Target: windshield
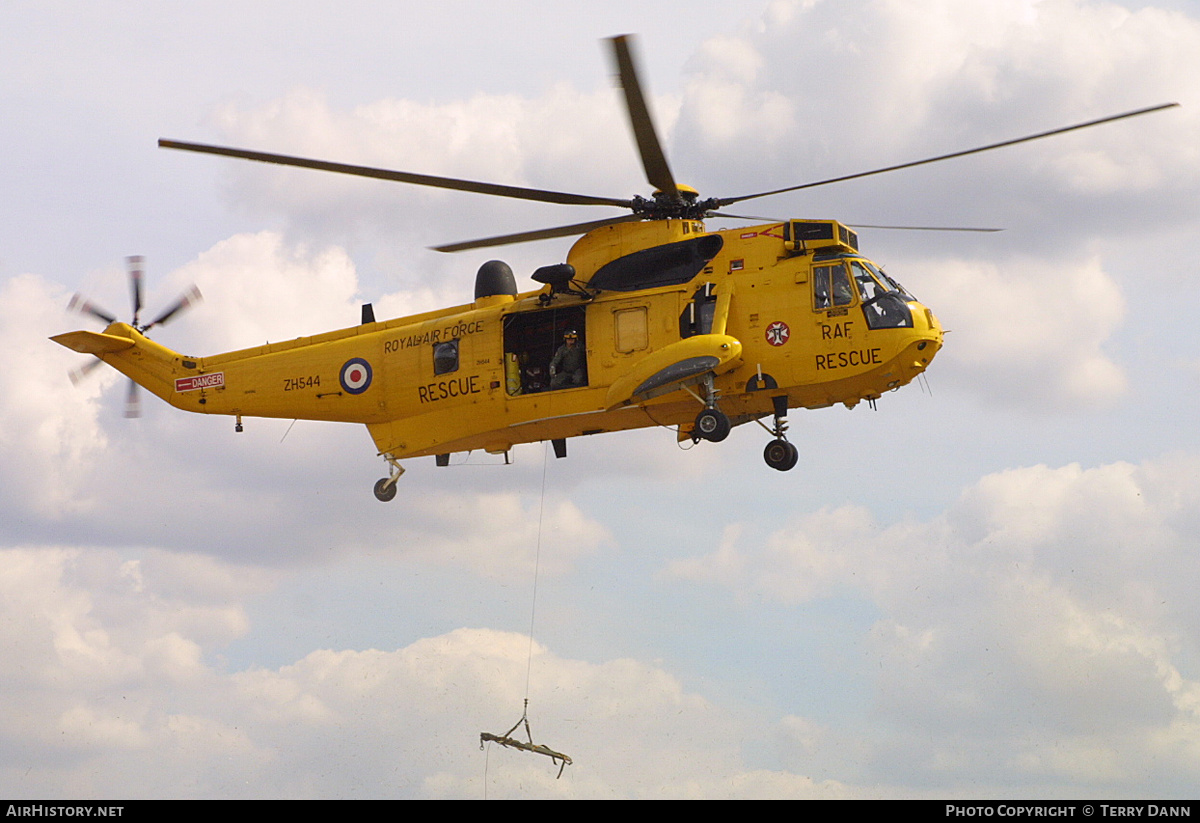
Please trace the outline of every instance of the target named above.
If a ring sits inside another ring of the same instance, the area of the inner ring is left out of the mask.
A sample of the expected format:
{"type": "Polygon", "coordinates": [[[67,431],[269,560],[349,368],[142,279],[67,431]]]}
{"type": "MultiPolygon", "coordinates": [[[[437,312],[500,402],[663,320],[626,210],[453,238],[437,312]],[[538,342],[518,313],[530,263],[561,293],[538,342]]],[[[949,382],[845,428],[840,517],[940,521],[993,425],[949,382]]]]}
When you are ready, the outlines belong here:
{"type": "Polygon", "coordinates": [[[876,300],[891,290],[883,285],[873,277],[871,272],[864,265],[864,261],[850,261],[850,266],[862,300],[865,303],[876,300]]]}
{"type": "Polygon", "coordinates": [[[906,300],[917,300],[903,286],[886,274],[883,270],[867,260],[862,260],[861,263],[877,277],[887,290],[899,292],[906,300]]]}
{"type": "Polygon", "coordinates": [[[912,323],[911,313],[907,305],[908,296],[898,286],[867,261],[851,260],[849,264],[862,302],[862,307],[869,329],[911,327],[912,323]]]}

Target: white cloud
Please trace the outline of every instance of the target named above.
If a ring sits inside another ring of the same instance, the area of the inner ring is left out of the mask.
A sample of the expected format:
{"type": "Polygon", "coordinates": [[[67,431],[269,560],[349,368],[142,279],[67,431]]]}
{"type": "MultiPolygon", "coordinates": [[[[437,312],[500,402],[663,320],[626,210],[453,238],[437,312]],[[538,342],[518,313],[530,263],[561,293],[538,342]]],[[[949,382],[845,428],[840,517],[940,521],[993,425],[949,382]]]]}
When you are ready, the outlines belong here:
{"type": "Polygon", "coordinates": [[[1126,377],[1104,348],[1106,343],[1119,326],[1126,310],[1123,295],[1098,259],[1057,263],[1044,260],[1016,257],[1004,264],[961,260],[929,260],[911,265],[925,283],[920,296],[932,307],[948,332],[944,351],[939,355],[938,376],[949,376],[964,390],[981,393],[988,402],[1047,409],[1109,404],[1126,390],[1126,377]]]}
{"type": "Polygon", "coordinates": [[[0,462],[21,471],[13,473],[0,494],[10,505],[51,518],[80,509],[81,468],[91,465],[105,453],[106,437],[98,422],[100,392],[117,381],[96,372],[74,387],[67,374],[90,360],[51,343],[47,338],[81,322],[66,315],[67,295],[64,290],[31,273],[9,278],[0,285],[0,344],[7,353],[7,361],[0,373],[0,438],[0,462]]]}
{"type": "Polygon", "coordinates": [[[112,551],[24,548],[0,550],[5,645],[22,665],[6,668],[6,682],[72,688],[92,685],[101,688],[150,678],[181,682],[193,679],[202,669],[201,646],[217,647],[245,633],[249,627],[240,607],[229,600],[261,589],[268,575],[217,564],[208,558],[146,551],[141,559],[121,561],[112,551]],[[190,581],[181,587],[174,576],[190,581]]]}
{"type": "Polygon", "coordinates": [[[625,658],[596,663],[560,657],[522,635],[483,629],[461,629],[390,651],[318,650],[283,668],[224,673],[209,661],[224,642],[248,630],[236,601],[267,577],[204,559],[171,558],[152,552],[130,562],[111,552],[27,548],[0,552],[5,571],[0,594],[0,625],[8,626],[7,650],[0,729],[10,756],[0,759],[0,782],[9,792],[50,796],[400,796],[481,797],[486,789],[490,797],[844,796],[850,789],[835,782],[741,767],[736,724],[724,713],[657,666],[625,658]],[[504,733],[520,716],[529,671],[529,720],[535,742],[566,753],[576,762],[559,781],[548,759],[495,746],[481,754],[479,732],[504,733]],[[173,577],[190,565],[210,585],[188,592],[173,577]],[[210,617],[207,626],[192,618],[203,611],[210,617]]]}
{"type": "Polygon", "coordinates": [[[898,741],[922,735],[924,756],[907,765],[891,764],[914,779],[956,780],[974,772],[1000,770],[1006,780],[1060,780],[1075,791],[1151,785],[1165,789],[1182,775],[1200,773],[1200,757],[1184,736],[1200,729],[1200,682],[1189,676],[1200,619],[1185,582],[1197,574],[1195,530],[1179,519],[1199,492],[1200,461],[1183,458],[1135,466],[1119,463],[1091,469],[1031,467],[985,476],[939,518],[880,526],[866,509],[849,506],[818,511],[771,535],[761,547],[733,545],[729,534],[714,555],[671,563],[671,575],[728,587],[745,599],[766,598],[794,605],[857,592],[881,612],[871,632],[871,655],[879,661],[874,698],[883,723],[896,731],[898,741]],[[1160,782],[1143,782],[1160,760],[1170,758],[1176,768],[1160,782]]]}
{"type": "Polygon", "coordinates": [[[220,242],[172,274],[171,281],[180,284],[195,283],[205,296],[203,323],[189,317],[188,332],[206,354],[255,346],[355,325],[359,319],[355,300],[358,288],[355,268],[343,249],[336,247],[313,248],[287,243],[278,233],[264,232],[237,235],[220,242]]]}
{"type": "MultiPolygon", "coordinates": [[[[624,198],[645,189],[616,89],[605,87],[584,94],[560,83],[539,97],[476,94],[468,99],[442,103],[397,99],[379,100],[346,112],[332,108],[322,95],[303,88],[258,109],[225,109],[217,119],[225,141],[248,147],[348,163],[482,181],[624,198]]],[[[365,180],[304,170],[263,169],[262,165],[229,161],[227,174],[236,181],[231,195],[239,204],[267,214],[283,213],[308,236],[382,238],[384,245],[410,248],[602,217],[611,210],[572,210],[404,184],[365,180]]],[[[437,278],[461,264],[461,257],[421,254],[389,258],[392,274],[441,287],[437,278]]],[[[668,131],[673,119],[669,100],[659,126],[668,131]]],[[[504,253],[523,261],[521,249],[504,253]]]]}
{"type": "MultiPolygon", "coordinates": [[[[115,373],[75,390],[61,377],[83,359],[44,340],[77,324],[61,317],[68,291],[30,274],[0,284],[0,329],[11,355],[0,375],[0,499],[10,548],[0,553],[0,641],[8,653],[0,685],[0,784],[12,794],[72,796],[482,796],[518,797],[1188,794],[1200,769],[1195,539],[1200,530],[1200,468],[1193,456],[1086,467],[997,469],[1051,458],[1036,452],[1059,430],[1053,460],[1112,460],[1191,446],[1188,378],[1151,393],[1123,389],[1190,345],[1178,272],[1189,271],[1200,163],[1199,28],[1194,15],[1097,1],[776,3],[747,27],[669,15],[644,41],[654,108],[678,177],[710,195],[740,194],[959,148],[1173,98],[1183,109],[991,155],[770,200],[751,210],[872,222],[1008,226],[1002,236],[877,238],[890,266],[954,329],[934,371],[989,402],[934,406],[963,416],[948,434],[928,410],[879,418],[869,438],[818,415],[792,431],[816,469],[763,480],[758,457],[710,447],[678,456],[670,433],[655,430],[575,440],[546,501],[542,562],[554,579],[559,635],[534,651],[532,720],[535,738],[577,758],[559,782],[544,757],[497,749],[477,751],[478,731],[503,732],[519,716],[529,638],[480,626],[508,625],[498,613],[526,583],[537,537],[539,460],[492,472],[413,465],[396,502],[381,507],[368,491],[382,471],[363,428],[300,423],[253,421],[236,437],[230,421],[178,413],[149,401],[142,421],[123,422],[115,373]],[[1158,327],[1135,356],[1110,346],[1145,294],[1158,327]],[[936,507],[949,488],[983,475],[939,515],[890,522],[881,511],[936,507]],[[912,476],[864,470],[890,435],[912,476]],[[714,555],[680,561],[654,580],[648,566],[719,536],[714,555]],[[1013,404],[1038,407],[1038,433],[1008,415],[1013,404]],[[272,591],[299,564],[316,584],[272,591]],[[684,76],[663,56],[695,49],[684,76]],[[986,446],[955,449],[961,429],[986,446]]],[[[356,324],[359,299],[372,299],[381,318],[467,301],[478,256],[434,256],[424,244],[601,217],[605,210],[562,209],[151,150],[145,125],[175,110],[173,136],[208,139],[191,124],[213,100],[250,99],[208,121],[217,142],[463,177],[609,195],[647,194],[618,98],[597,52],[579,90],[541,83],[582,61],[530,56],[554,41],[527,27],[499,39],[507,73],[467,54],[448,76],[385,37],[375,51],[422,73],[407,98],[338,103],[362,92],[362,61],[309,61],[318,14],[275,51],[197,60],[190,25],[158,44],[173,69],[144,63],[138,77],[171,77],[171,100],[109,71],[101,50],[36,71],[38,55],[66,53],[36,35],[26,40],[24,77],[52,76],[57,91],[13,97],[43,148],[18,131],[13,155],[63,173],[5,177],[15,193],[9,239],[40,235],[57,272],[91,248],[107,260],[147,233],[171,248],[217,244],[168,276],[167,299],[195,278],[209,303],[155,337],[202,354],[356,324]],[[158,113],[138,125],[106,119],[87,87],[158,113]],[[101,136],[78,153],[61,142],[83,131],[101,136]],[[158,188],[159,172],[191,175],[186,186],[158,188]],[[214,204],[206,182],[228,180],[227,199],[214,204]],[[339,98],[295,87],[315,77],[339,98]]],[[[519,276],[567,248],[563,240],[503,250],[519,276]]],[[[462,53],[461,26],[419,33],[428,53],[462,53]]]]}
{"type": "Polygon", "coordinates": [[[707,41],[693,60],[694,65],[701,67],[691,78],[686,91],[688,120],[684,125],[701,133],[709,150],[734,153],[746,149],[745,144],[739,145],[748,133],[754,135],[755,142],[773,145],[796,128],[795,106],[791,97],[781,90],[756,88],[758,78],[764,67],[764,57],[745,39],[727,36],[707,41]]]}
{"type": "Polygon", "coordinates": [[[1194,191],[1200,178],[1200,120],[1193,89],[1182,79],[1200,74],[1200,23],[1182,14],[1148,7],[1134,11],[1104,2],[1014,0],[983,5],[934,0],[919,2],[773,4],[764,25],[708,40],[689,66],[690,78],[680,117],[678,154],[717,176],[697,182],[714,195],[764,190],[959,150],[1158,103],[1181,101],[1182,109],[974,158],[766,200],[757,210],[813,210],[812,203],[837,202],[851,221],[904,223],[913,212],[960,219],[964,207],[992,225],[1053,228],[1053,241],[1060,246],[1089,231],[1088,222],[1107,213],[1112,229],[1132,234],[1157,221],[1183,222],[1196,219],[1194,191]]]}
{"type": "Polygon", "coordinates": [[[476,493],[461,489],[454,493],[427,489],[422,494],[409,494],[408,515],[403,525],[390,525],[400,552],[410,558],[471,571],[484,577],[507,580],[528,580],[536,565],[543,574],[563,574],[582,558],[611,542],[612,538],[607,528],[583,512],[574,502],[551,493],[543,504],[515,493],[495,492],[476,493]]]}

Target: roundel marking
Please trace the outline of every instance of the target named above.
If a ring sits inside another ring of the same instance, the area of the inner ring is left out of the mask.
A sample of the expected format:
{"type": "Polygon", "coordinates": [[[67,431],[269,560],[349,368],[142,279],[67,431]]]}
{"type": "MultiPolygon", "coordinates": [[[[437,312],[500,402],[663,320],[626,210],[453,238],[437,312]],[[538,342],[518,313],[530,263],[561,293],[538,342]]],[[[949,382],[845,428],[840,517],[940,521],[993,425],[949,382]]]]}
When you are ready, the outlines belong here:
{"type": "Polygon", "coordinates": [[[767,326],[765,332],[765,336],[768,343],[773,346],[782,346],[787,342],[790,336],[790,330],[786,323],[779,321],[774,321],[767,326]]]}
{"type": "Polygon", "coordinates": [[[370,364],[363,358],[354,358],[347,361],[340,370],[339,379],[342,388],[350,394],[357,395],[366,391],[370,386],[372,379],[372,370],[370,364]]]}

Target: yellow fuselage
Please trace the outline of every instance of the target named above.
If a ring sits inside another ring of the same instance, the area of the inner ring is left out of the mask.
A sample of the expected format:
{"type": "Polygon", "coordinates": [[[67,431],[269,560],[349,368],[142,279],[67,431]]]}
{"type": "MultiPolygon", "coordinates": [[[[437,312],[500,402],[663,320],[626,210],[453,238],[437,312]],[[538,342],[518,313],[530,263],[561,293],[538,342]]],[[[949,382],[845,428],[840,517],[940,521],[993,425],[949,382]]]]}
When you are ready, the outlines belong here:
{"type": "Polygon", "coordinates": [[[722,360],[712,371],[721,409],[736,423],[772,414],[773,398],[786,395],[788,407],[818,408],[840,403],[851,406],[908,383],[926,368],[942,345],[943,329],[930,311],[904,294],[911,325],[870,328],[873,309],[861,291],[839,292],[836,283],[853,278],[870,264],[847,243],[845,229],[833,221],[834,240],[823,244],[790,237],[813,220],[707,233],[695,219],[618,224],[591,232],[576,243],[568,258],[583,284],[604,264],[643,249],[706,235],[720,235],[721,249],[689,282],[636,290],[548,294],[551,290],[478,298],[474,303],[208,357],[188,358],[158,345],[124,324],[114,324],[102,335],[78,332],[60,336],[64,345],[96,354],[177,408],[201,413],[354,422],[367,425],[380,453],[397,459],[478,449],[501,452],[515,444],[657,425],[688,427],[701,406],[682,381],[638,396],[630,386],[660,368],[656,361],[719,348],[722,360]],[[527,392],[514,372],[551,350],[513,351],[516,330],[538,325],[561,332],[564,317],[578,326],[586,356],[586,385],[527,392]]]}

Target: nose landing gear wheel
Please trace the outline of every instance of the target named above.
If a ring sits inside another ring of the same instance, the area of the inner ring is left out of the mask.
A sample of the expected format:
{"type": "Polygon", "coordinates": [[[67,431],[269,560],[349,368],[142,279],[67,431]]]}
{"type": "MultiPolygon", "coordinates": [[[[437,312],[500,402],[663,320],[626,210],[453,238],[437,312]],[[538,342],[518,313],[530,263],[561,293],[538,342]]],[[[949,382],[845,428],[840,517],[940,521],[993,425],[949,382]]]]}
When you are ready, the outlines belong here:
{"type": "Polygon", "coordinates": [[[787,440],[777,439],[768,443],[764,451],[764,460],[770,467],[779,471],[787,471],[793,468],[798,462],[798,449],[787,440]]]}
{"type": "Polygon", "coordinates": [[[715,408],[705,408],[696,418],[693,428],[693,433],[700,438],[712,442],[722,442],[728,435],[732,426],[729,419],[724,413],[715,408]]]}
{"type": "Polygon", "coordinates": [[[395,498],[397,491],[396,483],[390,478],[381,478],[374,486],[374,494],[379,501],[384,502],[388,502],[395,498]]]}

